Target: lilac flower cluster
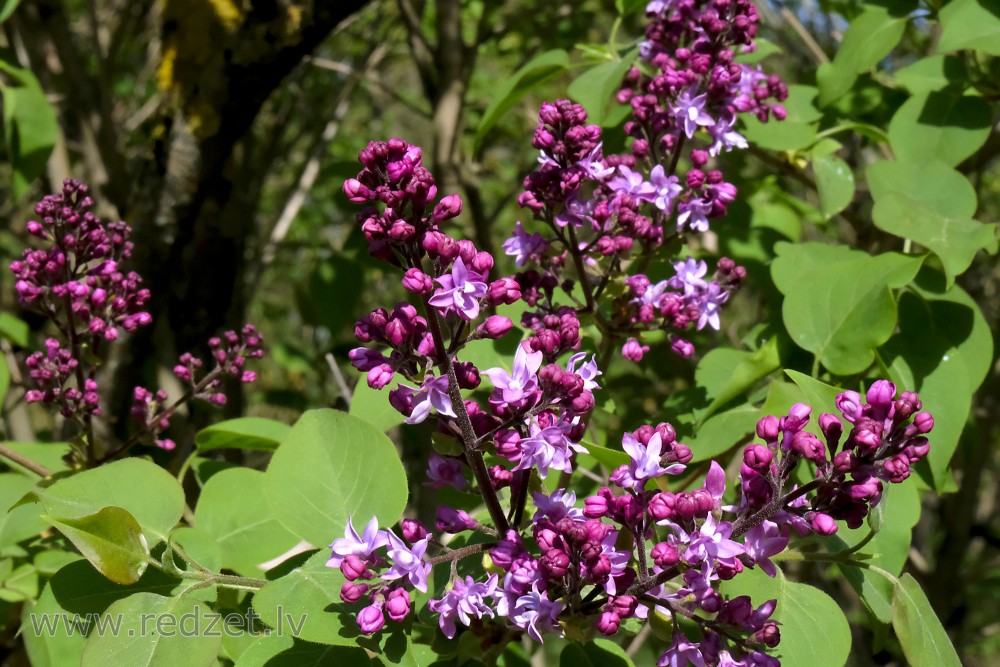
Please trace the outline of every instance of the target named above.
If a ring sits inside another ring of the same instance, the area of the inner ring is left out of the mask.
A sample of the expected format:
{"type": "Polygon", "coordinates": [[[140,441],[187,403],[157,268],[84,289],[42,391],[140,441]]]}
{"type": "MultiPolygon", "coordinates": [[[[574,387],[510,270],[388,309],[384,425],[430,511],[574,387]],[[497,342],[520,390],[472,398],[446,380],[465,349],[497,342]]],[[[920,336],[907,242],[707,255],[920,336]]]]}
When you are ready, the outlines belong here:
{"type": "Polygon", "coordinates": [[[26,393],[26,401],[57,405],[65,418],[87,418],[100,413],[94,366],[82,361],[77,352],[84,346],[94,354],[104,342],[116,340],[122,331],[131,332],[152,322],[150,315],[142,309],[150,296],[137,273],[123,271],[121,265],[132,254],[131,229],[125,222],[106,222],[91,212],[94,204],[86,184],[67,178],[61,192],[44,197],[34,208],[38,219],[27,223],[28,233],[46,243],[46,248],[24,250],[21,260],[11,262],[10,268],[16,279],[15,288],[21,306],[50,318],[58,325],[62,340],[51,338],[46,341],[46,352],[36,352],[25,361],[36,387],[26,393]]]}
{"type": "MultiPolygon", "coordinates": [[[[45,243],[45,248],[25,250],[21,260],[13,262],[10,267],[17,280],[15,287],[21,305],[52,320],[61,336],[46,339],[44,352],[31,353],[24,362],[34,386],[25,393],[26,402],[56,405],[64,418],[77,420],[90,436],[90,419],[101,414],[99,389],[95,377],[108,343],[118,340],[122,332],[132,332],[151,323],[152,317],[142,309],[151,296],[137,273],[123,271],[122,264],[132,256],[131,228],[124,222],[106,222],[91,212],[94,205],[87,185],[68,178],[61,192],[44,197],[34,208],[39,219],[27,222],[27,232],[45,243]]],[[[170,416],[186,399],[201,398],[221,406],[227,400],[219,385],[224,375],[239,377],[243,382],[253,382],[256,374],[244,368],[248,359],[263,357],[262,338],[252,325],[246,325],[240,333],[231,331],[208,342],[216,363],[216,369],[195,380],[203,362],[186,353],[174,371],[178,377],[192,388],[180,401],[166,408],[167,393],[138,387],[134,388],[132,412],[145,426],[142,436],[156,436],[168,427],[170,416]]],[[[175,442],[160,438],[155,444],[165,449],[174,449],[175,442]]],[[[113,452],[127,450],[127,443],[113,452]]]]}
{"type": "Polygon", "coordinates": [[[156,437],[169,428],[171,418],[180,404],[192,398],[206,401],[215,405],[226,405],[228,398],[222,387],[225,377],[237,378],[244,383],[253,383],[256,379],[256,373],[246,369],[247,360],[264,357],[263,337],[252,324],[247,324],[239,331],[226,331],[223,336],[210,338],[208,343],[215,366],[212,370],[204,372],[204,360],[189,353],[182,354],[173,370],[175,376],[189,388],[182,398],[172,405],[167,405],[168,395],[163,389],[153,392],[141,386],[134,388],[133,395],[132,415],[143,424],[145,433],[160,449],[173,450],[177,445],[172,439],[156,437]]]}

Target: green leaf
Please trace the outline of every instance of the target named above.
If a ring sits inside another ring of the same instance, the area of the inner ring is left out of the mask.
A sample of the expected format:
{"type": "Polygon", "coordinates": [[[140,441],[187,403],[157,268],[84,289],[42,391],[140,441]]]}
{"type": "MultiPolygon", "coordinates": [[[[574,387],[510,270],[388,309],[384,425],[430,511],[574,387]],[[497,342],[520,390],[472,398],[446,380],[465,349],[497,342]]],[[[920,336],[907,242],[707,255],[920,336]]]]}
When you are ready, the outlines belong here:
{"type": "Polygon", "coordinates": [[[166,471],[149,461],[137,458],[129,458],[88,470],[60,480],[45,489],[38,488],[33,492],[50,515],[67,518],[78,518],[92,514],[105,507],[113,506],[122,508],[137,520],[150,546],[165,539],[182,515],[184,504],[184,493],[176,479],[166,471]]]}
{"type": "Polygon", "coordinates": [[[893,627],[899,640],[908,663],[914,667],[960,667],[961,663],[953,645],[920,586],[910,574],[904,574],[898,581],[894,589],[893,604],[893,627]]]}
{"type": "Polygon", "coordinates": [[[940,12],[938,17],[940,21],[942,30],[936,48],[943,53],[963,49],[976,49],[995,56],[1000,56],[1000,12],[987,0],[952,0],[940,12]]]}
{"type": "Polygon", "coordinates": [[[263,622],[275,630],[280,622],[285,629],[289,629],[289,620],[299,630],[293,635],[298,638],[322,644],[356,646],[357,640],[361,635],[356,622],[357,609],[339,602],[340,589],[345,580],[339,569],[326,567],[329,555],[325,549],[312,556],[300,566],[283,576],[270,582],[254,595],[253,606],[263,622]]]}
{"type": "Polygon", "coordinates": [[[899,70],[895,75],[896,82],[903,87],[912,95],[921,95],[953,88],[959,92],[968,85],[968,75],[964,61],[959,56],[937,55],[923,58],[899,70]]]}
{"type": "Polygon", "coordinates": [[[904,34],[907,20],[906,15],[898,12],[894,15],[889,8],[868,4],[864,11],[850,23],[833,61],[820,66],[817,76],[819,87],[819,104],[824,108],[850,91],[859,74],[871,70],[898,44],[904,34]]]}
{"type": "Polygon", "coordinates": [[[900,160],[915,162],[938,159],[950,166],[956,165],[976,152],[985,142],[990,134],[992,126],[992,112],[989,104],[981,98],[940,92],[913,96],[900,106],[889,123],[888,131],[892,150],[900,160]]]}
{"type": "MultiPolygon", "coordinates": [[[[170,538],[173,544],[180,547],[195,563],[210,571],[217,572],[223,569],[221,546],[215,538],[202,530],[187,526],[180,526],[172,531],[170,538]]],[[[196,569],[190,565],[185,566],[185,559],[175,552],[174,561],[180,568],[190,571],[196,569]]]]}
{"type": "Polygon", "coordinates": [[[45,517],[70,540],[91,564],[102,574],[117,583],[125,585],[137,582],[145,572],[150,558],[148,546],[138,523],[132,515],[122,508],[109,506],[93,514],[79,518],[45,517]]]}
{"type": "Polygon", "coordinates": [[[910,206],[914,199],[894,193],[888,193],[876,201],[872,214],[873,219],[878,227],[888,232],[917,242],[934,252],[941,260],[949,285],[953,283],[956,276],[968,269],[979,250],[984,250],[994,255],[997,250],[997,224],[984,224],[972,218],[943,217],[924,207],[910,206]]]}
{"type": "Polygon", "coordinates": [[[850,653],[851,643],[851,633],[846,619],[838,603],[822,591],[809,585],[788,581],[779,567],[776,578],[772,579],[758,569],[745,571],[734,579],[721,585],[722,592],[731,595],[749,595],[755,607],[770,599],[776,599],[776,609],[771,619],[781,623],[781,641],[778,651],[783,665],[821,665],[825,667],[838,667],[845,664],[850,653]]]}
{"type": "Polygon", "coordinates": [[[909,198],[906,207],[923,207],[942,217],[967,218],[974,216],[977,208],[976,192],[972,185],[961,173],[940,161],[932,159],[920,162],[912,162],[896,160],[878,160],[868,167],[866,174],[873,197],[876,202],[892,193],[909,198]]]}
{"type": "Polygon", "coordinates": [[[606,113],[609,103],[614,97],[617,91],[621,87],[622,79],[632,66],[634,61],[638,54],[638,50],[633,50],[617,60],[613,60],[601,63],[587,70],[573,81],[568,87],[567,92],[570,98],[584,106],[588,114],[588,122],[599,125],[605,125],[606,113]]]}
{"type": "Polygon", "coordinates": [[[753,51],[736,55],[735,61],[741,63],[751,65],[759,63],[771,55],[780,54],[784,52],[781,47],[765,38],[759,37],[753,41],[756,49],[753,51]]]}
{"type": "Polygon", "coordinates": [[[474,143],[476,147],[480,146],[486,135],[507,111],[530,90],[568,69],[569,59],[567,52],[561,49],[554,49],[540,54],[529,61],[498,86],[496,95],[484,113],[476,133],[474,143]]]}
{"type": "Polygon", "coordinates": [[[285,423],[270,419],[255,417],[248,417],[224,421],[208,427],[198,432],[195,437],[195,442],[199,451],[226,448],[272,451],[277,448],[283,438],[290,432],[291,428],[285,423]]]}
{"type": "Polygon", "coordinates": [[[560,654],[559,663],[560,667],[634,667],[634,664],[621,647],[608,640],[599,639],[582,644],[573,642],[566,644],[560,654]]]}
{"type": "Polygon", "coordinates": [[[648,4],[648,0],[615,0],[615,6],[620,16],[626,16],[643,9],[648,4]]]}
{"type": "MultiPolygon", "coordinates": [[[[42,465],[53,473],[65,472],[70,469],[66,462],[65,457],[71,452],[71,446],[67,443],[32,442],[27,443],[7,441],[2,444],[10,449],[42,465]]],[[[38,474],[25,468],[18,463],[11,460],[3,459],[0,463],[34,480],[39,478],[38,474]]]]}
{"type": "Polygon", "coordinates": [[[794,151],[806,148],[814,142],[817,134],[816,127],[812,124],[788,120],[780,122],[772,120],[765,123],[753,116],[748,115],[741,118],[744,125],[743,133],[749,142],[761,148],[777,151],[794,151]]]}
{"type": "Polygon", "coordinates": [[[812,123],[821,119],[823,114],[815,105],[818,89],[812,86],[797,84],[788,85],[788,97],[782,103],[786,110],[787,114],[786,120],[798,123],[812,123]]]}
{"type": "Polygon", "coordinates": [[[39,591],[39,573],[31,563],[23,563],[15,568],[3,578],[2,586],[0,586],[0,600],[7,602],[22,602],[37,599],[39,591]]]}
{"type": "Polygon", "coordinates": [[[0,507],[4,510],[0,517],[0,556],[27,555],[27,552],[18,544],[24,541],[37,538],[48,525],[40,518],[41,506],[35,502],[8,509],[33,488],[34,484],[25,476],[14,473],[0,473],[0,507]]]}
{"type": "Polygon", "coordinates": [[[742,441],[746,435],[752,433],[760,414],[757,408],[748,403],[714,415],[698,427],[693,437],[684,438],[684,442],[690,447],[692,454],[692,462],[708,460],[728,450],[742,441]]]}
{"type": "Polygon", "coordinates": [[[369,387],[363,375],[355,385],[349,410],[349,414],[376,426],[385,431],[403,424],[404,418],[388,401],[388,387],[383,390],[376,390],[369,387]]]}
{"type": "Polygon", "coordinates": [[[0,336],[21,347],[26,347],[28,343],[29,328],[26,322],[6,312],[0,312],[0,336]]]}
{"type": "Polygon", "coordinates": [[[583,443],[591,457],[612,471],[622,465],[627,465],[630,461],[628,454],[623,451],[608,448],[589,443],[583,443]]]}
{"type": "Polygon", "coordinates": [[[812,165],[815,176],[820,205],[820,210],[824,218],[828,220],[838,213],[844,210],[852,201],[855,189],[855,179],[850,166],[842,159],[834,155],[814,156],[812,165]]]}
{"type": "Polygon", "coordinates": [[[252,644],[239,658],[235,663],[236,667],[369,667],[372,663],[366,651],[359,647],[337,646],[329,646],[296,640],[288,636],[271,635],[261,637],[252,644]]]}
{"type": "Polygon", "coordinates": [[[276,519],[265,494],[260,491],[265,482],[265,474],[248,468],[234,468],[219,472],[208,480],[201,493],[195,512],[196,524],[201,531],[216,539],[221,548],[221,567],[229,568],[244,576],[258,577],[264,572],[260,565],[277,557],[294,547],[300,541],[276,519]]]}
{"type": "Polygon", "coordinates": [[[709,352],[699,364],[695,376],[698,385],[705,387],[711,402],[699,419],[703,420],[715,413],[718,409],[733,399],[745,393],[759,381],[780,367],[780,361],[776,336],[771,338],[753,353],[717,348],[709,352]]]}
{"type": "Polygon", "coordinates": [[[922,263],[922,259],[894,253],[873,256],[845,247],[817,243],[791,244],[782,242],[775,245],[778,256],[772,264],[771,273],[776,286],[785,295],[782,312],[785,325],[797,345],[813,353],[829,371],[839,375],[849,375],[863,371],[874,360],[874,350],[889,339],[895,327],[897,314],[892,290],[910,283],[922,263]]]}
{"type": "Polygon", "coordinates": [[[4,0],[0,5],[0,23],[6,20],[16,9],[20,3],[20,0],[4,0]]]}
{"type": "Polygon", "coordinates": [[[116,632],[95,632],[90,635],[84,648],[80,667],[103,667],[114,664],[141,665],[148,667],[175,667],[179,665],[213,665],[222,641],[217,616],[206,604],[187,597],[166,597],[152,593],[140,592],[113,603],[104,613],[105,619],[121,623],[116,632]],[[216,631],[208,632],[210,624],[214,624],[216,631]]]}
{"type": "Polygon", "coordinates": [[[324,545],[342,534],[350,515],[357,526],[363,526],[372,515],[377,516],[380,526],[391,526],[401,517],[408,495],[406,477],[393,443],[378,429],[364,421],[335,410],[311,410],[302,415],[273,457],[264,478],[264,491],[275,517],[292,533],[313,545],[324,545]]]}
{"type": "Polygon", "coordinates": [[[22,618],[22,635],[31,664],[36,667],[60,667],[79,664],[87,634],[95,632],[95,618],[113,602],[140,591],[145,591],[166,595],[176,594],[191,583],[170,577],[155,569],[149,570],[136,584],[125,586],[114,583],[99,573],[86,560],[79,560],[63,567],[52,576],[33,607],[26,606],[22,618]]]}
{"type": "Polygon", "coordinates": [[[813,415],[816,420],[821,412],[827,412],[833,414],[837,413],[835,401],[836,396],[842,393],[842,389],[822,382],[812,377],[793,370],[785,369],[785,373],[802,391],[807,398],[807,402],[813,409],[813,415]]]}
{"type": "Polygon", "coordinates": [[[4,137],[8,158],[13,170],[12,190],[15,198],[19,198],[26,193],[32,181],[44,171],[49,156],[55,144],[59,131],[56,115],[37,79],[29,70],[18,68],[0,59],[0,70],[8,76],[8,83],[0,86],[3,98],[4,137]]]}

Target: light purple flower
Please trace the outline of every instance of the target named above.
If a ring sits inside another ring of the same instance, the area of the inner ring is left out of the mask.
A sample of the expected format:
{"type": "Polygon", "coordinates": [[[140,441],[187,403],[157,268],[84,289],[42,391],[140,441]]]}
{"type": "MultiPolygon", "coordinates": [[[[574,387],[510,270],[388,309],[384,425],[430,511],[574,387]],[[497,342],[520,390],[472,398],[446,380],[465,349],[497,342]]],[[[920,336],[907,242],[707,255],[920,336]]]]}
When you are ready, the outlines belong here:
{"type": "Polygon", "coordinates": [[[697,303],[701,314],[698,322],[697,329],[700,330],[707,324],[716,330],[720,329],[721,323],[720,314],[722,305],[728,300],[729,292],[722,289],[718,283],[712,282],[705,291],[700,296],[697,303]]]}
{"type": "Polygon", "coordinates": [[[691,564],[702,562],[713,562],[720,559],[728,559],[744,553],[745,549],[741,544],[729,539],[732,531],[732,525],[728,522],[717,523],[714,515],[709,514],[697,532],[691,534],[691,539],[687,550],[684,554],[684,559],[691,564]]]}
{"type": "Polygon", "coordinates": [[[547,476],[549,469],[553,468],[567,473],[572,472],[571,460],[572,452],[587,453],[586,448],[569,440],[562,426],[569,426],[561,423],[543,429],[534,420],[529,427],[529,436],[520,440],[519,445],[522,449],[520,460],[513,470],[526,470],[536,466],[539,476],[543,479],[547,476]]]}
{"type": "Polygon", "coordinates": [[[604,585],[605,590],[611,595],[615,595],[618,593],[615,579],[624,573],[627,569],[633,553],[629,550],[617,550],[615,547],[619,533],[617,530],[612,530],[606,535],[601,544],[602,550],[602,555],[607,556],[611,564],[611,570],[607,580],[604,585]]]}
{"type": "Polygon", "coordinates": [[[501,395],[504,402],[510,404],[521,400],[528,394],[537,388],[537,379],[536,374],[543,360],[543,353],[539,351],[529,352],[525,344],[521,344],[516,352],[511,373],[499,367],[484,370],[483,374],[487,376],[495,388],[501,390],[501,395]]]}
{"type": "Polygon", "coordinates": [[[629,488],[637,492],[641,492],[647,480],[667,474],[678,474],[686,468],[683,464],[675,464],[665,467],[660,466],[662,443],[660,433],[654,433],[645,447],[640,443],[629,433],[624,433],[622,440],[622,447],[629,455],[631,460],[627,467],[623,466],[616,471],[614,481],[624,488],[629,488]]]}
{"type": "Polygon", "coordinates": [[[369,559],[374,551],[379,548],[388,545],[388,536],[386,531],[378,530],[377,517],[372,517],[364,529],[363,535],[359,536],[352,524],[352,517],[349,517],[348,523],[345,529],[345,537],[336,539],[330,546],[333,555],[327,562],[327,567],[339,568],[343,560],[349,555],[353,555],[365,560],[369,559]]]}
{"type": "Polygon", "coordinates": [[[633,298],[632,303],[643,305],[650,305],[655,308],[659,306],[663,296],[666,292],[670,281],[664,280],[657,283],[649,285],[640,297],[633,298]]]}
{"type": "Polygon", "coordinates": [[[650,182],[655,190],[655,197],[651,200],[655,207],[664,212],[668,213],[672,206],[673,200],[681,193],[682,189],[676,176],[666,176],[663,166],[658,164],[652,170],[650,176],[650,182]]]}
{"type": "Polygon", "coordinates": [[[653,184],[644,180],[642,174],[623,165],[619,165],[618,169],[620,176],[609,181],[608,186],[614,191],[620,193],[629,194],[643,201],[651,202],[655,199],[657,190],[653,184]]]}
{"type": "Polygon", "coordinates": [[[561,636],[562,632],[557,620],[559,614],[565,607],[564,603],[549,600],[545,591],[539,591],[536,583],[526,594],[517,598],[512,609],[509,609],[509,619],[517,626],[527,631],[529,636],[539,642],[544,642],[543,634],[552,632],[561,636]]]}
{"type": "Polygon", "coordinates": [[[676,275],[669,279],[668,283],[671,288],[678,289],[683,289],[684,295],[688,297],[699,293],[706,288],[708,284],[704,277],[707,272],[707,263],[690,257],[672,264],[676,275]]]}
{"type": "Polygon", "coordinates": [[[772,521],[766,520],[759,525],[751,529],[745,534],[744,545],[747,553],[762,570],[772,578],[776,576],[776,566],[770,561],[770,557],[779,553],[787,547],[788,537],[781,535],[781,531],[778,525],[772,521]]]}
{"type": "Polygon", "coordinates": [[[480,309],[479,300],[486,295],[487,287],[484,276],[475,271],[467,268],[462,258],[458,257],[454,262],[451,274],[444,274],[434,280],[441,286],[428,301],[431,305],[445,312],[453,310],[466,320],[471,320],[477,317],[480,309]]]}
{"type": "Polygon", "coordinates": [[[668,0],[653,0],[648,3],[645,10],[647,15],[658,15],[666,9],[670,3],[668,0]]]}
{"type": "Polygon", "coordinates": [[[456,618],[469,627],[472,618],[482,619],[485,615],[494,618],[495,612],[486,601],[486,597],[495,597],[498,577],[493,573],[485,583],[475,582],[471,576],[456,580],[453,586],[440,600],[434,599],[429,601],[428,606],[431,611],[439,614],[439,625],[443,633],[450,639],[455,636],[457,629],[455,622],[456,618]]]}
{"type": "Polygon", "coordinates": [[[675,119],[682,128],[688,138],[692,138],[699,126],[708,127],[716,124],[711,116],[706,113],[704,109],[708,94],[693,95],[697,90],[692,86],[679,94],[676,103],[671,109],[675,119]]]}
{"type": "Polygon", "coordinates": [[[693,198],[682,202],[678,206],[677,227],[679,231],[686,227],[695,232],[707,232],[709,228],[708,214],[712,211],[712,203],[700,198],[693,198]]]}
{"type": "Polygon", "coordinates": [[[656,663],[658,667],[687,667],[692,664],[695,667],[705,667],[706,664],[704,658],[699,649],[699,644],[691,643],[683,634],[677,634],[674,638],[674,643],[660,657],[656,663]]]}
{"type": "Polygon", "coordinates": [[[405,385],[400,384],[396,391],[405,396],[406,401],[412,406],[412,412],[403,421],[408,424],[422,423],[429,415],[432,407],[440,414],[451,417],[456,417],[448,393],[448,380],[446,376],[436,377],[428,373],[419,389],[414,389],[405,385]]]}
{"type": "Polygon", "coordinates": [[[423,559],[430,539],[430,534],[410,547],[392,532],[388,530],[388,557],[392,562],[390,569],[381,575],[382,579],[388,581],[405,578],[418,590],[422,592],[427,592],[427,578],[432,568],[431,564],[423,559]]]}
{"type": "Polygon", "coordinates": [[[548,518],[554,523],[567,516],[577,520],[585,520],[581,509],[574,507],[577,498],[574,492],[558,489],[549,496],[539,492],[532,492],[532,497],[537,508],[532,520],[537,521],[543,516],[548,518]]]}
{"type": "Polygon", "coordinates": [[[458,459],[442,457],[436,453],[432,453],[429,458],[426,474],[430,482],[425,484],[432,488],[442,488],[446,486],[451,486],[460,490],[464,488],[467,483],[463,473],[464,466],[458,459]]]}
{"type": "Polygon", "coordinates": [[[709,148],[709,154],[713,156],[717,156],[722,152],[728,152],[735,148],[742,150],[747,148],[748,144],[746,138],[734,129],[735,120],[735,116],[729,113],[722,115],[716,123],[708,129],[709,134],[713,137],[713,142],[709,148]]]}
{"type": "Polygon", "coordinates": [[[584,171],[590,179],[600,181],[604,180],[614,172],[614,167],[608,167],[602,162],[603,158],[602,151],[602,143],[598,143],[586,156],[577,162],[576,166],[584,171]]]}
{"type": "Polygon", "coordinates": [[[578,196],[574,195],[566,200],[563,208],[557,215],[555,219],[556,224],[561,227],[565,227],[570,224],[576,226],[580,226],[588,222],[592,222],[591,215],[593,211],[594,203],[593,199],[580,199],[578,196]]]}
{"type": "Polygon", "coordinates": [[[517,220],[513,236],[505,241],[502,246],[506,255],[514,257],[516,266],[520,267],[529,261],[531,255],[544,252],[548,245],[543,236],[538,233],[530,233],[526,232],[521,222],[517,220]]]}
{"type": "Polygon", "coordinates": [[[582,352],[572,355],[569,359],[566,366],[567,372],[574,373],[580,376],[584,382],[584,390],[589,391],[600,389],[600,385],[596,384],[595,378],[603,373],[598,368],[596,361],[596,355],[592,355],[590,361],[583,363],[578,370],[575,366],[586,357],[586,353],[582,352]]]}

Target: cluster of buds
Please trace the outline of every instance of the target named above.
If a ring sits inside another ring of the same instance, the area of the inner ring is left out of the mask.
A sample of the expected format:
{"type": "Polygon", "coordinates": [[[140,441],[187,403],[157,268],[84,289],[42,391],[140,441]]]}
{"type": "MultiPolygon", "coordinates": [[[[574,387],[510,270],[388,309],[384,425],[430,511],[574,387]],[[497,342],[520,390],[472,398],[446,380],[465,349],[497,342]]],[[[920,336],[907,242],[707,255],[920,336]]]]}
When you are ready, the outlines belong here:
{"type": "Polygon", "coordinates": [[[60,407],[61,415],[69,419],[76,415],[99,415],[101,411],[96,381],[92,378],[84,379],[82,388],[69,383],[79,383],[77,373],[81,370],[79,362],[73,355],[71,350],[63,347],[58,340],[50,338],[45,341],[46,353],[34,352],[25,361],[29,376],[37,388],[26,391],[25,400],[29,403],[39,402],[60,407]]]}

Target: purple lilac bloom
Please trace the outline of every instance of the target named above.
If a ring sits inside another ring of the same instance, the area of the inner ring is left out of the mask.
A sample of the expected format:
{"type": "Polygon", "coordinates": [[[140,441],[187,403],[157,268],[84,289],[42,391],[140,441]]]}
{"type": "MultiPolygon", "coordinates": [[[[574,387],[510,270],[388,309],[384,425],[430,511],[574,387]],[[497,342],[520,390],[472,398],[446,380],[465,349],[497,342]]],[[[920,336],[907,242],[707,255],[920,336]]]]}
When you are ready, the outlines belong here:
{"type": "Polygon", "coordinates": [[[733,526],[728,522],[717,523],[713,515],[709,514],[697,532],[691,534],[691,542],[683,558],[691,564],[702,562],[729,559],[746,552],[743,545],[729,539],[733,526]]]}
{"type": "Polygon", "coordinates": [[[480,309],[479,300],[486,295],[487,287],[484,276],[466,267],[462,258],[458,257],[455,261],[451,273],[440,276],[434,280],[441,286],[429,300],[430,304],[446,312],[454,310],[464,319],[471,320],[477,317],[480,309]]]}
{"type": "Polygon", "coordinates": [[[776,576],[776,566],[768,559],[784,550],[788,543],[788,536],[781,536],[781,531],[778,525],[772,521],[766,520],[759,525],[749,530],[745,535],[744,542],[746,552],[762,570],[772,578],[776,576]]]}
{"type": "Polygon", "coordinates": [[[514,257],[516,266],[520,267],[529,261],[531,255],[544,252],[548,245],[543,236],[538,233],[529,234],[525,230],[521,222],[517,221],[515,227],[514,235],[505,241],[502,246],[506,255],[514,257]]]}
{"type": "Polygon", "coordinates": [[[698,301],[698,306],[701,312],[697,327],[699,331],[707,324],[716,330],[720,330],[721,322],[720,314],[722,305],[728,300],[729,292],[721,288],[718,283],[713,282],[708,285],[707,290],[703,293],[698,301]]]}
{"type": "Polygon", "coordinates": [[[475,582],[471,576],[455,580],[451,589],[446,592],[441,600],[433,599],[429,601],[428,606],[431,611],[439,614],[439,625],[443,633],[451,640],[457,632],[456,618],[468,627],[472,618],[482,619],[484,616],[495,617],[494,610],[485,601],[487,597],[496,597],[497,575],[493,573],[485,583],[475,582]]]}
{"type": "Polygon", "coordinates": [[[707,272],[707,262],[695,260],[694,258],[689,257],[682,261],[674,262],[673,265],[676,275],[667,281],[670,287],[676,289],[683,289],[684,295],[688,297],[698,293],[707,288],[708,284],[704,277],[707,272]]]}
{"type": "Polygon", "coordinates": [[[537,582],[527,593],[517,598],[509,612],[509,619],[517,626],[527,631],[529,636],[539,642],[544,642],[543,633],[555,633],[561,636],[562,632],[557,620],[559,614],[565,607],[564,603],[549,600],[545,591],[539,591],[537,582]]]}
{"type": "Polygon", "coordinates": [[[706,113],[704,109],[708,94],[693,95],[696,91],[692,86],[679,94],[675,105],[670,108],[676,120],[688,138],[693,138],[695,132],[699,126],[708,127],[716,124],[711,116],[706,113]]]}
{"type": "Polygon", "coordinates": [[[617,550],[615,547],[619,534],[618,530],[611,530],[601,542],[602,554],[609,559],[611,566],[611,570],[607,580],[604,585],[605,590],[611,595],[618,594],[616,578],[623,574],[627,569],[633,553],[629,550],[617,550]]]}
{"type": "Polygon", "coordinates": [[[556,216],[555,221],[559,227],[565,227],[570,224],[576,226],[580,226],[587,222],[591,221],[591,215],[593,211],[594,203],[594,199],[581,199],[574,195],[566,200],[565,204],[561,211],[556,216]]]}
{"type": "Polygon", "coordinates": [[[633,298],[632,303],[643,305],[650,305],[654,307],[659,307],[661,300],[669,285],[669,281],[665,280],[649,285],[640,297],[633,298]]]}
{"type": "Polygon", "coordinates": [[[444,376],[436,377],[428,373],[419,389],[414,389],[405,385],[400,384],[397,390],[412,407],[412,411],[403,421],[408,424],[422,423],[429,416],[432,406],[440,414],[451,417],[456,417],[448,393],[448,378],[444,376]]]}
{"type": "Polygon", "coordinates": [[[653,0],[648,3],[645,10],[647,15],[658,15],[666,9],[670,3],[668,0],[653,0]]]}
{"type": "Polygon", "coordinates": [[[537,466],[539,476],[543,479],[547,476],[549,469],[553,468],[565,472],[572,472],[571,459],[572,451],[584,453],[588,452],[583,446],[568,439],[562,427],[567,425],[560,423],[542,429],[534,420],[529,427],[529,436],[520,440],[519,445],[522,449],[521,458],[513,470],[526,470],[537,466]]]}
{"type": "Polygon", "coordinates": [[[746,138],[734,129],[736,119],[734,114],[727,113],[722,115],[716,124],[708,129],[709,134],[713,137],[713,142],[709,148],[709,154],[714,157],[719,155],[722,152],[728,152],[735,148],[743,150],[747,148],[748,144],[746,138]]]}
{"type": "Polygon", "coordinates": [[[611,175],[614,171],[614,167],[608,167],[603,163],[602,148],[602,143],[598,143],[584,158],[577,162],[576,166],[584,171],[588,177],[594,180],[601,181],[611,175]]]}
{"type": "Polygon", "coordinates": [[[657,189],[653,184],[645,181],[641,173],[632,170],[624,165],[619,165],[618,170],[621,176],[613,179],[607,184],[614,192],[629,194],[643,201],[653,201],[657,194],[657,189]]]}
{"type": "Polygon", "coordinates": [[[347,556],[353,555],[365,560],[369,559],[374,551],[379,548],[387,545],[389,539],[386,531],[378,530],[377,517],[372,517],[364,529],[363,534],[359,536],[352,524],[352,519],[350,516],[345,531],[345,537],[336,539],[330,546],[333,555],[327,562],[327,567],[338,568],[347,556]]]}
{"type": "Polygon", "coordinates": [[[677,229],[680,230],[686,227],[695,232],[707,232],[709,228],[708,215],[712,210],[712,203],[700,198],[693,198],[678,204],[677,229]]]}
{"type": "Polygon", "coordinates": [[[686,468],[683,464],[673,464],[665,468],[660,465],[662,442],[660,433],[654,433],[645,447],[640,443],[629,433],[624,433],[622,440],[622,447],[630,456],[630,463],[619,468],[612,477],[612,481],[623,487],[637,492],[641,492],[647,480],[667,474],[678,474],[686,468]]]}
{"type": "Polygon", "coordinates": [[[674,638],[674,643],[660,657],[657,662],[657,667],[687,667],[692,664],[695,667],[705,667],[706,663],[697,643],[691,643],[683,634],[677,634],[674,638]]]}
{"type": "Polygon", "coordinates": [[[526,344],[522,343],[516,352],[511,373],[499,367],[484,370],[483,374],[487,376],[496,389],[500,390],[503,402],[510,404],[520,401],[528,394],[537,388],[537,379],[536,374],[542,362],[544,354],[540,351],[529,352],[526,344]]]}
{"type": "Polygon", "coordinates": [[[652,200],[654,206],[665,213],[669,213],[674,199],[681,193],[682,189],[676,176],[666,176],[663,166],[658,164],[652,170],[650,176],[650,182],[655,190],[655,196],[652,200]]]}
{"type": "Polygon", "coordinates": [[[427,578],[432,568],[431,564],[423,559],[430,539],[430,535],[414,543],[412,547],[407,547],[404,541],[399,538],[392,532],[388,530],[388,557],[392,562],[391,568],[380,577],[384,580],[391,581],[405,577],[413,587],[422,592],[427,592],[427,578]]]}
{"type": "Polygon", "coordinates": [[[585,359],[587,353],[581,352],[573,355],[569,358],[566,367],[567,372],[577,374],[583,379],[584,383],[583,387],[585,391],[591,391],[601,388],[594,379],[603,373],[597,367],[596,359],[596,355],[592,355],[590,360],[582,364],[579,369],[575,368],[577,364],[585,359]]]}
{"type": "Polygon", "coordinates": [[[443,457],[433,452],[429,458],[426,474],[430,482],[425,484],[432,488],[443,488],[447,486],[451,486],[459,490],[463,489],[467,483],[463,473],[463,463],[457,459],[443,457]]]}
{"type": "Polygon", "coordinates": [[[537,510],[531,520],[537,521],[543,516],[548,518],[554,523],[567,516],[578,521],[585,520],[581,509],[574,507],[576,497],[575,492],[558,489],[549,495],[537,492],[531,494],[537,510]]]}

